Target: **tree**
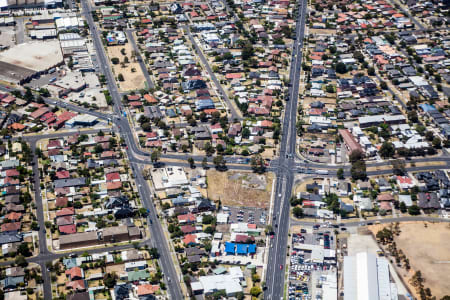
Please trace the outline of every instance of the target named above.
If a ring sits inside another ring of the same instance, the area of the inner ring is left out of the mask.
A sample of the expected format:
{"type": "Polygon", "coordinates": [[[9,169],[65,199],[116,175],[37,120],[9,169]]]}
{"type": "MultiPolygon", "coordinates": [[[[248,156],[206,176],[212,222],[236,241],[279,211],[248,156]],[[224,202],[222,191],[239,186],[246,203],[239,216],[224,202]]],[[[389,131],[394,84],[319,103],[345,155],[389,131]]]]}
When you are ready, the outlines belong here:
{"type": "Polygon", "coordinates": [[[151,159],[152,163],[157,163],[157,162],[160,158],[160,154],[159,150],[154,150],[151,154],[151,159]]]}
{"type": "Polygon", "coordinates": [[[432,142],[433,147],[436,149],[440,149],[441,147],[441,141],[439,137],[435,137],[432,142]]]}
{"type": "Polygon", "coordinates": [[[344,179],[344,172],[343,168],[339,168],[337,171],[337,175],[338,179],[344,179]]]}
{"type": "Polygon", "coordinates": [[[118,59],[120,58],[114,57],[111,59],[112,63],[116,65],[117,64],[119,64],[120,60],[118,59]]]}
{"type": "Polygon", "coordinates": [[[377,232],[376,237],[378,239],[384,244],[385,243],[392,241],[393,237],[393,232],[387,228],[383,228],[383,229],[377,232]]]}
{"type": "Polygon", "coordinates": [[[400,201],[399,208],[402,213],[406,213],[407,212],[407,208],[405,202],[402,201],[401,203],[400,201]]]}
{"type": "Polygon", "coordinates": [[[195,162],[193,158],[191,157],[190,156],[187,160],[190,166],[190,168],[194,168],[195,166],[195,162]]]}
{"type": "Polygon", "coordinates": [[[353,163],[351,169],[351,175],[354,180],[358,180],[359,179],[364,180],[366,177],[367,176],[366,171],[366,166],[365,161],[360,160],[353,163]]]}
{"type": "Polygon", "coordinates": [[[49,93],[48,89],[44,88],[40,88],[39,93],[40,95],[44,97],[49,97],[50,95],[50,91],[49,93]]]}
{"type": "Polygon", "coordinates": [[[379,153],[383,158],[392,157],[395,155],[395,148],[393,144],[389,142],[385,141],[380,148],[379,153]]]}
{"type": "Polygon", "coordinates": [[[216,169],[221,170],[225,170],[226,168],[226,162],[222,155],[218,155],[214,157],[213,162],[215,166],[216,169]]]}
{"type": "Polygon", "coordinates": [[[368,75],[370,76],[374,76],[375,74],[375,69],[373,67],[369,67],[367,73],[368,71],[368,75]]]}
{"type": "Polygon", "coordinates": [[[418,116],[416,111],[414,110],[410,110],[412,111],[409,111],[407,115],[410,122],[415,123],[419,122],[418,121],[418,116]]]}
{"type": "Polygon", "coordinates": [[[117,281],[117,277],[115,273],[106,273],[104,276],[103,281],[105,286],[109,288],[113,288],[115,286],[117,281]]]}
{"type": "Polygon", "coordinates": [[[257,286],[253,286],[250,290],[250,294],[254,297],[258,297],[261,293],[262,292],[261,288],[257,286]]]}
{"type": "Polygon", "coordinates": [[[157,248],[151,248],[149,251],[149,255],[150,255],[152,259],[158,259],[160,256],[157,248]]]}
{"type": "Polygon", "coordinates": [[[216,222],[216,218],[214,216],[210,215],[204,215],[202,218],[202,223],[205,224],[209,225],[210,224],[214,224],[216,222]]]}
{"type": "Polygon", "coordinates": [[[292,196],[290,200],[290,202],[291,206],[295,206],[294,207],[298,205],[301,205],[303,202],[301,198],[298,198],[294,196],[292,196]]]}
{"type": "Polygon", "coordinates": [[[345,64],[342,62],[340,62],[336,64],[335,70],[337,73],[344,74],[347,72],[347,68],[345,64]]]}
{"type": "Polygon", "coordinates": [[[388,89],[388,86],[386,82],[385,81],[381,81],[380,84],[381,89],[386,90],[388,89]]]}
{"type": "Polygon", "coordinates": [[[30,88],[28,87],[26,87],[26,91],[24,97],[24,98],[26,101],[30,101],[34,100],[34,96],[30,88]]]}
{"type": "Polygon", "coordinates": [[[142,130],[145,132],[150,132],[152,131],[152,127],[150,122],[145,122],[147,123],[143,123],[141,126],[142,130]]]}
{"type": "Polygon", "coordinates": [[[124,76],[120,73],[119,73],[117,78],[118,78],[119,81],[124,81],[124,76]]]}
{"type": "Polygon", "coordinates": [[[211,156],[215,151],[214,146],[213,148],[210,142],[206,142],[204,148],[205,151],[207,156],[211,156]]]}
{"type": "Polygon", "coordinates": [[[419,215],[420,213],[420,209],[417,205],[413,205],[408,208],[408,213],[411,215],[419,215]]]}
{"type": "Polygon", "coordinates": [[[247,137],[248,139],[250,135],[250,131],[246,126],[244,129],[243,127],[242,133],[242,137],[247,139],[247,137]]]}
{"type": "Polygon", "coordinates": [[[16,256],[15,260],[15,264],[16,264],[21,267],[25,267],[29,264],[28,263],[23,255],[20,255],[16,256]]]}
{"type": "Polygon", "coordinates": [[[211,226],[207,226],[204,231],[205,233],[209,234],[213,234],[214,232],[214,228],[211,226]]]}
{"type": "Polygon", "coordinates": [[[257,154],[253,156],[250,161],[251,166],[254,172],[259,173],[263,173],[265,170],[265,163],[263,158],[258,154],[257,154]]]}
{"type": "Polygon", "coordinates": [[[349,158],[350,162],[352,162],[352,163],[363,159],[364,155],[364,153],[360,150],[354,150],[350,153],[349,158]]]}
{"type": "Polygon", "coordinates": [[[31,224],[31,229],[36,231],[39,230],[39,226],[37,222],[35,221],[34,220],[31,224]]]}
{"type": "Polygon", "coordinates": [[[293,215],[297,218],[302,218],[304,214],[303,209],[300,207],[297,206],[293,208],[293,215]]]}
{"type": "Polygon", "coordinates": [[[22,243],[18,246],[17,251],[20,254],[27,257],[32,255],[32,254],[28,246],[28,243],[24,242],[25,243],[22,243]]]}

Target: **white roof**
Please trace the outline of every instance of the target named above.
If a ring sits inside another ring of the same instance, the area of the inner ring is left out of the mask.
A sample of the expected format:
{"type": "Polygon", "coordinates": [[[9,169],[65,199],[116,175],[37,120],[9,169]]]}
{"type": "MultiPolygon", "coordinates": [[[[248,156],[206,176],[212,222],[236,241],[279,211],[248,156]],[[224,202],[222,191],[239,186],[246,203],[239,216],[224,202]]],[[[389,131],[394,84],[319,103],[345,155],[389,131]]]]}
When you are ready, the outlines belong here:
{"type": "Polygon", "coordinates": [[[229,215],[225,213],[218,213],[217,216],[217,223],[228,223],[228,221],[229,215]]]}
{"type": "Polygon", "coordinates": [[[240,283],[239,279],[234,278],[230,275],[222,275],[200,276],[199,281],[203,288],[205,294],[213,293],[216,291],[225,290],[227,295],[232,295],[239,292],[244,291],[240,283]]]}
{"type": "Polygon", "coordinates": [[[382,300],[391,300],[391,292],[389,274],[389,270],[388,261],[383,257],[379,257],[381,258],[377,258],[377,263],[378,283],[378,287],[379,299],[382,300]]]}
{"type": "Polygon", "coordinates": [[[389,278],[389,268],[387,260],[384,258],[377,258],[377,256],[371,253],[361,252],[353,256],[348,256],[344,257],[344,300],[364,299],[365,300],[391,300],[392,291],[396,291],[391,286],[389,278]]]}
{"type": "Polygon", "coordinates": [[[195,282],[191,282],[190,284],[193,291],[199,291],[203,290],[203,286],[201,282],[199,281],[195,282]]]}
{"type": "Polygon", "coordinates": [[[428,85],[428,84],[427,80],[423,77],[419,76],[412,76],[410,77],[409,78],[409,79],[414,85],[419,86],[423,86],[428,85]]]}
{"type": "Polygon", "coordinates": [[[413,205],[412,198],[411,200],[411,195],[399,195],[399,202],[404,202],[406,206],[410,206],[413,205]]]}

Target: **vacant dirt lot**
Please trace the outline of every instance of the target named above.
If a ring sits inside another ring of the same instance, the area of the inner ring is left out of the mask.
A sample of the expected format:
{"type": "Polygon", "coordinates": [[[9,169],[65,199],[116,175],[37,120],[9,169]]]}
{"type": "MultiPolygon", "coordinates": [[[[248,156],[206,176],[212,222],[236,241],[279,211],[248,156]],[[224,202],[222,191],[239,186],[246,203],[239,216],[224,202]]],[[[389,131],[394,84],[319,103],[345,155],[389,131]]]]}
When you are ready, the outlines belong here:
{"type": "Polygon", "coordinates": [[[306,97],[302,100],[303,108],[305,109],[309,109],[311,103],[319,101],[325,104],[327,108],[330,107],[330,108],[334,108],[336,105],[336,98],[317,97],[306,97]]]}
{"type": "MultiPolygon", "coordinates": [[[[420,270],[425,280],[424,286],[430,288],[433,295],[440,299],[444,296],[450,294],[450,225],[447,223],[440,223],[434,224],[428,223],[426,228],[423,222],[415,222],[413,223],[403,223],[400,225],[401,233],[395,240],[398,246],[410,260],[411,268],[415,271],[420,270]]],[[[409,276],[412,276],[413,272],[409,272],[409,276]]]]}
{"type": "Polygon", "coordinates": [[[273,174],[271,173],[267,173],[262,175],[246,172],[221,172],[214,170],[208,170],[207,174],[208,190],[207,190],[209,198],[215,201],[221,200],[222,205],[229,206],[240,206],[264,208],[269,208],[270,200],[272,190],[273,174]]]}
{"type": "Polygon", "coordinates": [[[336,34],[336,30],[334,29],[321,29],[311,28],[310,30],[309,28],[310,34],[317,35],[331,35],[335,36],[336,34]]]}
{"type": "Polygon", "coordinates": [[[131,44],[128,43],[124,45],[112,46],[107,47],[109,58],[111,59],[115,57],[119,59],[120,63],[115,65],[111,63],[116,77],[120,74],[122,74],[124,78],[123,82],[117,81],[120,91],[127,91],[143,89],[145,88],[145,78],[139,65],[132,56],[132,52],[133,50],[131,44]],[[121,64],[124,62],[125,56],[128,57],[129,63],[121,64]],[[121,49],[125,49],[125,55],[121,54],[121,49]]]}
{"type": "MultiPolygon", "coordinates": [[[[408,273],[404,268],[396,268],[412,293],[416,292],[415,288],[410,284],[410,280],[416,271],[420,270],[425,281],[424,288],[430,288],[432,295],[439,299],[446,295],[450,295],[450,223],[406,222],[400,223],[400,235],[395,237],[395,241],[397,245],[397,249],[401,249],[410,262],[411,269],[408,273]]],[[[368,228],[375,234],[386,225],[375,225],[368,228]]],[[[414,296],[419,298],[419,294],[414,296]]]]}

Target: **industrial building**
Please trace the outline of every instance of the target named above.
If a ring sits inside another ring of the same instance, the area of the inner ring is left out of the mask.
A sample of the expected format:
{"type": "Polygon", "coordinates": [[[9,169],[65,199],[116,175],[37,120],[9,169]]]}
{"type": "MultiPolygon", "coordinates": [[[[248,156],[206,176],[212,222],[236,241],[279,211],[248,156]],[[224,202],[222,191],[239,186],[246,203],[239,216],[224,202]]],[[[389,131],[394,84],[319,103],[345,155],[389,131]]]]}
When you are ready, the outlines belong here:
{"type": "Polygon", "coordinates": [[[20,44],[0,53],[0,79],[9,82],[17,84],[22,84],[29,81],[32,78],[42,73],[46,72],[50,69],[63,64],[63,57],[59,41],[55,40],[56,41],[48,41],[44,42],[40,41],[36,41],[20,44]]]}
{"type": "Polygon", "coordinates": [[[377,256],[373,254],[365,252],[361,252],[353,256],[348,256],[344,257],[344,300],[397,300],[398,296],[396,284],[390,281],[389,264],[386,258],[377,256]]]}
{"type": "Polygon", "coordinates": [[[68,128],[72,128],[78,126],[94,126],[98,121],[97,117],[91,115],[81,114],[83,115],[78,115],[70,120],[67,121],[65,125],[68,128]]]}
{"type": "Polygon", "coordinates": [[[339,129],[338,131],[339,133],[342,137],[344,141],[346,147],[350,153],[354,151],[359,151],[363,153],[364,152],[361,146],[356,140],[354,136],[346,129],[339,129]]]}
{"type": "Polygon", "coordinates": [[[18,9],[27,8],[31,8],[44,7],[49,8],[62,7],[63,5],[63,1],[61,0],[0,0],[0,10],[18,9]]]}

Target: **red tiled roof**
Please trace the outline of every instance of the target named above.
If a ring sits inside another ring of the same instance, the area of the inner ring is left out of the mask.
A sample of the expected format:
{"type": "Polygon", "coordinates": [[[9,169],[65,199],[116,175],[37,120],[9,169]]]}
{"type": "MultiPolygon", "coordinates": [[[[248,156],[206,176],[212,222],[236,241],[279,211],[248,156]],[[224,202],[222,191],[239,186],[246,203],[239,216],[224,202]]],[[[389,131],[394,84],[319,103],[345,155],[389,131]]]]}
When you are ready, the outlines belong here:
{"type": "Polygon", "coordinates": [[[196,242],[196,235],[189,234],[187,235],[183,238],[183,243],[187,245],[191,244],[195,244],[196,242]]]}
{"type": "Polygon", "coordinates": [[[21,226],[21,222],[14,222],[10,223],[6,223],[1,225],[1,231],[4,232],[12,231],[16,231],[20,230],[21,226]]]}
{"type": "Polygon", "coordinates": [[[158,102],[153,96],[149,94],[145,94],[144,97],[145,100],[150,103],[156,103],[158,102]]]}
{"type": "Polygon", "coordinates": [[[21,219],[22,215],[21,213],[13,212],[10,213],[6,215],[5,214],[5,218],[12,221],[16,221],[21,219]]]}
{"type": "Polygon", "coordinates": [[[138,107],[142,106],[142,102],[140,101],[131,101],[133,102],[129,102],[129,105],[134,107],[138,107]]]}
{"type": "Polygon", "coordinates": [[[226,75],[226,79],[233,79],[242,78],[242,73],[227,73],[226,75]]]}
{"type": "Polygon", "coordinates": [[[67,206],[68,201],[68,197],[57,197],[55,203],[56,207],[63,207],[67,206]]]}
{"type": "Polygon", "coordinates": [[[120,180],[120,174],[117,172],[112,172],[114,173],[110,173],[106,174],[106,178],[107,182],[110,181],[120,180]]]}
{"type": "Polygon", "coordinates": [[[379,194],[377,197],[377,201],[393,201],[394,199],[393,195],[392,195],[388,193],[383,193],[385,194],[379,194]]]}
{"type": "Polygon", "coordinates": [[[69,171],[65,170],[61,171],[56,172],[56,174],[55,174],[58,179],[66,179],[70,177],[70,175],[69,171]]]}
{"type": "Polygon", "coordinates": [[[79,267],[73,267],[70,269],[65,271],[65,273],[68,277],[69,275],[71,279],[78,278],[82,279],[80,278],[84,277],[82,275],[82,269],[79,267]]]}
{"type": "Polygon", "coordinates": [[[76,225],[74,224],[71,224],[67,225],[63,225],[59,226],[59,232],[61,233],[68,234],[72,234],[76,233],[76,225]]]}
{"type": "Polygon", "coordinates": [[[79,280],[71,281],[66,283],[66,288],[70,288],[74,290],[84,290],[86,289],[85,285],[85,281],[81,279],[79,280]]]}
{"type": "Polygon", "coordinates": [[[180,215],[177,217],[179,222],[183,221],[186,222],[191,222],[191,223],[196,221],[196,219],[195,215],[191,214],[188,214],[184,215],[180,215]]]}
{"type": "Polygon", "coordinates": [[[181,226],[181,230],[184,234],[191,233],[196,231],[196,228],[194,226],[190,225],[183,225],[185,226],[181,226]]]}
{"type": "Polygon", "coordinates": [[[63,208],[56,212],[56,217],[67,216],[71,216],[75,214],[75,211],[73,207],[66,207],[64,208],[63,208]]]}
{"type": "Polygon", "coordinates": [[[140,95],[128,95],[127,97],[128,101],[136,101],[140,99],[141,98],[140,95]]]}
{"type": "Polygon", "coordinates": [[[157,285],[146,284],[142,284],[137,287],[137,294],[138,296],[142,296],[146,295],[153,294],[159,290],[159,286],[157,285]]]}
{"type": "Polygon", "coordinates": [[[107,190],[113,190],[120,189],[122,187],[122,183],[121,181],[118,181],[114,182],[107,182],[107,190]]]}
{"type": "Polygon", "coordinates": [[[23,130],[27,127],[24,125],[16,122],[8,126],[8,128],[19,131],[23,130]]]}
{"type": "Polygon", "coordinates": [[[8,177],[16,177],[20,175],[19,171],[18,171],[15,169],[9,169],[5,171],[5,175],[8,177]]]}

